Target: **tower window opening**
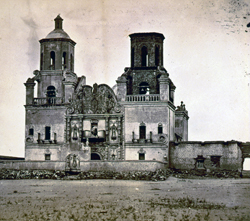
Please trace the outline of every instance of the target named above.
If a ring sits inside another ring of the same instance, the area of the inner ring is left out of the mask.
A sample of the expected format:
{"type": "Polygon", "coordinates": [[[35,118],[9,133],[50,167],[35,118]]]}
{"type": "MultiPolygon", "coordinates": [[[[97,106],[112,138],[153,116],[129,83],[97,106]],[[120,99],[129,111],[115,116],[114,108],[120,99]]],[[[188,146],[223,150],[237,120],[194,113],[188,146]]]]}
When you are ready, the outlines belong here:
{"type": "Polygon", "coordinates": [[[139,139],[146,139],[146,125],[143,123],[141,123],[139,127],[139,139]]]}
{"type": "Polygon", "coordinates": [[[70,56],[70,68],[73,72],[74,62],[74,58],[72,54],[70,56]]]}
{"type": "Polygon", "coordinates": [[[148,66],[148,51],[146,46],[143,46],[141,50],[141,64],[143,67],[148,66]]]}
{"type": "Polygon", "coordinates": [[[51,70],[55,70],[55,53],[56,52],[52,51],[50,53],[50,64],[51,70]]]}
{"type": "Polygon", "coordinates": [[[134,67],[134,48],[132,48],[131,53],[131,67],[134,67]]]}
{"type": "Polygon", "coordinates": [[[47,89],[47,96],[48,98],[55,97],[56,97],[56,90],[54,86],[48,86],[47,89]]]}
{"type": "Polygon", "coordinates": [[[140,82],[139,89],[139,94],[150,94],[150,88],[148,83],[146,82],[142,82],[141,84],[140,82]]]}
{"type": "Polygon", "coordinates": [[[53,98],[56,97],[56,91],[54,86],[48,86],[47,89],[47,95],[46,93],[47,97],[47,103],[49,104],[53,104],[57,101],[53,98]]]}
{"type": "Polygon", "coordinates": [[[158,126],[158,134],[162,134],[163,132],[163,127],[161,123],[159,123],[158,126]]]}
{"type": "Polygon", "coordinates": [[[41,53],[40,62],[40,70],[43,70],[43,53],[41,53]]]}
{"type": "Polygon", "coordinates": [[[51,138],[51,127],[47,126],[45,128],[45,140],[50,140],[51,138]]]}
{"type": "Polygon", "coordinates": [[[66,69],[66,52],[63,52],[62,61],[62,70],[66,69]]]}
{"type": "Polygon", "coordinates": [[[155,49],[155,65],[158,66],[159,66],[159,46],[156,46],[155,49]]]}

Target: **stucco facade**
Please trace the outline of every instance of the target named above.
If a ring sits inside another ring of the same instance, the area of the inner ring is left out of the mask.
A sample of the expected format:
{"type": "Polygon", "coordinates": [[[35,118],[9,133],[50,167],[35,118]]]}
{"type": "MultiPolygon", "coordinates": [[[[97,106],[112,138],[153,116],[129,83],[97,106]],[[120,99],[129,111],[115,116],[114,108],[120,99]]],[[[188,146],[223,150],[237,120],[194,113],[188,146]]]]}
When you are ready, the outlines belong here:
{"type": "Polygon", "coordinates": [[[44,38],[40,40],[40,70],[34,71],[34,77],[27,80],[25,84],[26,92],[25,161],[42,161],[65,162],[66,169],[81,169],[81,164],[97,160],[110,162],[115,161],[129,162],[134,161],[154,161],[162,163],[166,166],[187,167],[194,164],[193,158],[202,156],[207,157],[207,152],[221,156],[223,168],[227,163],[226,158],[234,160],[241,155],[238,153],[229,155],[227,149],[237,148],[237,146],[227,145],[222,147],[220,143],[207,146],[197,145],[193,143],[188,143],[188,113],[183,102],[177,108],[174,102],[175,86],[163,65],[163,46],[164,36],[159,33],[135,33],[130,35],[131,41],[131,66],[124,69],[124,73],[117,79],[115,92],[108,85],[104,84],[90,86],[86,84],[85,76],[78,77],[74,72],[74,51],[75,43],[63,29],[61,16],[57,16],[55,20],[55,29],[44,38]],[[37,83],[37,98],[34,97],[34,87],[37,83]]]}

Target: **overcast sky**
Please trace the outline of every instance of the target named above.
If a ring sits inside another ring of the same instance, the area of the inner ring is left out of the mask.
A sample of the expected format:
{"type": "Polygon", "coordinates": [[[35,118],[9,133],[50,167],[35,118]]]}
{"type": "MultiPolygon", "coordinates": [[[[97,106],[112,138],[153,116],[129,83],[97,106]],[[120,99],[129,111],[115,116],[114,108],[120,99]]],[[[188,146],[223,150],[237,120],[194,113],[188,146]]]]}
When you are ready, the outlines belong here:
{"type": "Polygon", "coordinates": [[[250,2],[246,0],[161,0],[154,1],[150,0],[91,0],[62,0],[58,1],[48,0],[0,0],[0,74],[1,78],[0,85],[0,155],[24,156],[25,100],[25,88],[23,84],[29,77],[33,77],[33,71],[39,68],[39,40],[46,37],[48,33],[54,29],[54,19],[59,13],[63,19],[63,28],[76,43],[75,52],[75,71],[78,76],[85,75],[89,85],[105,83],[112,87],[116,83],[115,81],[124,71],[124,67],[130,67],[130,41],[129,34],[137,32],[160,32],[165,36],[164,47],[164,65],[176,87],[175,98],[175,106],[179,105],[183,100],[189,113],[189,140],[194,141],[236,140],[241,141],[250,141],[250,121],[249,117],[250,99],[250,27],[250,2]]]}

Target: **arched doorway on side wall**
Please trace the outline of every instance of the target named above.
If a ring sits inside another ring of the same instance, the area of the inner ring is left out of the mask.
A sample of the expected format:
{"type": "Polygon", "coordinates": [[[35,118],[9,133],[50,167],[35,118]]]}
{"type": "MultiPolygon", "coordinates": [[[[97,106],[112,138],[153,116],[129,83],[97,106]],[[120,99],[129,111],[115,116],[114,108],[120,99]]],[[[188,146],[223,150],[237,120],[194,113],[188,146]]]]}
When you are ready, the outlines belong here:
{"type": "Polygon", "coordinates": [[[97,153],[91,153],[91,160],[101,160],[101,158],[99,154],[97,153]]]}

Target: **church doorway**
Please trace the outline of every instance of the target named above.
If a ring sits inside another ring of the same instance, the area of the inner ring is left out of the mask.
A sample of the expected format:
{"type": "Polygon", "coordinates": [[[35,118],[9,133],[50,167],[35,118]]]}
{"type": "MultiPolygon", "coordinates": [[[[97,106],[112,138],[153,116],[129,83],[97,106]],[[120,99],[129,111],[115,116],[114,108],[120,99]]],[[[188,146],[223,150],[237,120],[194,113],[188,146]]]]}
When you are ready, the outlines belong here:
{"type": "Polygon", "coordinates": [[[101,158],[99,154],[95,153],[91,153],[91,160],[101,160],[101,158]]]}

